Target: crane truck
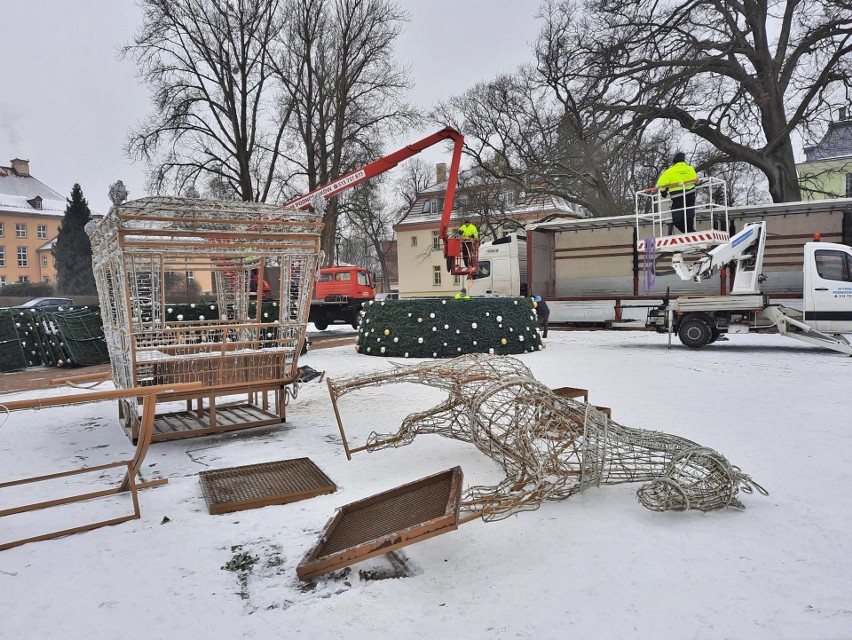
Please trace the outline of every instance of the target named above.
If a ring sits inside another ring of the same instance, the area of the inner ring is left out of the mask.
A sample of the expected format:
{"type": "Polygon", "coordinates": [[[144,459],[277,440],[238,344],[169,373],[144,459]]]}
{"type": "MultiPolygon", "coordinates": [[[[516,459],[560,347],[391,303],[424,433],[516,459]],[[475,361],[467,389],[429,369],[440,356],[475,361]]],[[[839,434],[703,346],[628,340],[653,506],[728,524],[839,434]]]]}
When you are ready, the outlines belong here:
{"type": "MultiPolygon", "coordinates": [[[[732,237],[722,229],[728,228],[725,209],[716,225],[711,211],[709,229],[673,235],[658,235],[638,241],[638,249],[652,254],[671,253],[672,267],[681,280],[699,282],[727,265],[734,264],[734,277],[730,295],[666,297],[660,306],[649,309],[646,325],[662,333],[675,334],[686,347],[698,349],[716,341],[724,334],[740,334],[755,330],[771,330],[788,337],[850,355],[852,347],[844,335],[852,332],[852,246],[817,241],[804,243],[802,309],[770,303],[768,296],[761,292],[761,285],[767,278],[762,272],[767,231],[766,221],[750,223],[732,237]]],[[[661,231],[665,222],[664,209],[658,201],[652,204],[652,227],[661,231]]],[[[637,206],[637,226],[644,216],[637,206]]],[[[655,199],[654,190],[645,190],[645,194],[655,199]]]]}

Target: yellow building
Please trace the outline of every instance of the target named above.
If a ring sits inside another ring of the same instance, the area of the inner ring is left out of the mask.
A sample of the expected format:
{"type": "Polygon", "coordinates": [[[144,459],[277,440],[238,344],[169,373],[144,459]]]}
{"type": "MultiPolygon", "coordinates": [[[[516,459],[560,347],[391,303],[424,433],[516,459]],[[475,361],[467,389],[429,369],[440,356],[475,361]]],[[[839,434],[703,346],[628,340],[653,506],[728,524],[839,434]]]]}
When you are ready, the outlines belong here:
{"type": "MultiPolygon", "coordinates": [[[[453,276],[447,272],[439,230],[447,184],[447,164],[439,163],[436,167],[436,182],[420,192],[410,209],[394,227],[397,237],[397,251],[399,291],[401,297],[422,297],[455,295],[464,284],[462,276],[453,276]]],[[[508,233],[522,231],[526,224],[552,217],[571,219],[586,216],[573,210],[565,200],[551,195],[526,193],[515,186],[488,179],[478,180],[474,171],[465,171],[459,178],[451,219],[451,235],[457,231],[463,215],[467,216],[478,228],[481,242],[488,242],[508,233]]]]}
{"type": "Polygon", "coordinates": [[[797,165],[803,200],[819,200],[838,197],[852,197],[852,108],[844,108],[839,111],[838,120],[831,122],[823,139],[816,145],[804,147],[806,161],[797,165]]]}
{"type": "MultiPolygon", "coordinates": [[[[0,166],[0,286],[16,282],[42,282],[56,285],[56,271],[52,252],[67,205],[66,198],[44,184],[30,174],[28,160],[13,159],[8,166],[0,166]]],[[[197,273],[188,271],[183,274],[187,281],[197,280],[202,294],[212,291],[211,276],[209,272],[197,273]]],[[[96,219],[102,217],[93,212],[92,217],[96,219]]]]}
{"type": "Polygon", "coordinates": [[[0,286],[14,282],[43,282],[55,284],[56,274],[51,250],[56,238],[66,207],[65,198],[30,175],[28,160],[14,159],[9,167],[0,166],[0,286]]]}

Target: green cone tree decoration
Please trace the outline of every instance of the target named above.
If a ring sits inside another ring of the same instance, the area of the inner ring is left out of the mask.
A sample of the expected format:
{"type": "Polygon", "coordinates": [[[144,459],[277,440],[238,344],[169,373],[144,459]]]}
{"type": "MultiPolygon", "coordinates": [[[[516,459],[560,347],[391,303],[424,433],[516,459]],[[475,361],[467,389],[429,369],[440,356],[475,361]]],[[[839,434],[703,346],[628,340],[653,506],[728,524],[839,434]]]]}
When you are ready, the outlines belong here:
{"type": "Polygon", "coordinates": [[[362,320],[356,348],[361,354],[388,357],[435,358],[449,358],[471,353],[483,353],[509,355],[536,351],[542,348],[537,319],[531,298],[516,298],[430,299],[407,299],[366,303],[362,311],[362,320]]]}

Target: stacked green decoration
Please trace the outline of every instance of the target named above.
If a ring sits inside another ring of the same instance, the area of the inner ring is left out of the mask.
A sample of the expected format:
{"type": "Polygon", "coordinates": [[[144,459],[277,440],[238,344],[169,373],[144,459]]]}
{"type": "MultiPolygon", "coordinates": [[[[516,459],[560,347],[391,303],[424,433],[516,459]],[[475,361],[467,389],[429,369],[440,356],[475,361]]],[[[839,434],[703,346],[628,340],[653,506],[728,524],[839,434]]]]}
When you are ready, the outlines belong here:
{"type": "Polygon", "coordinates": [[[356,348],[361,354],[389,357],[434,358],[456,357],[467,353],[518,354],[541,350],[542,344],[537,328],[538,322],[532,300],[528,298],[475,298],[471,299],[415,299],[365,303],[356,348]]]}
{"type": "Polygon", "coordinates": [[[0,310],[0,372],[16,371],[25,368],[28,363],[22,348],[20,339],[16,330],[16,322],[12,310],[0,310]]]}
{"type": "Polygon", "coordinates": [[[101,364],[109,362],[109,356],[103,330],[102,321],[99,308],[85,308],[45,314],[47,321],[55,330],[52,340],[56,340],[65,357],[63,363],[83,366],[101,364]]]}
{"type": "Polygon", "coordinates": [[[45,312],[35,309],[11,309],[6,312],[10,318],[16,331],[19,344],[23,352],[26,366],[64,366],[101,364],[109,361],[106,345],[103,333],[101,316],[97,307],[69,308],[58,312],[45,312]]]}
{"type": "Polygon", "coordinates": [[[57,366],[59,360],[64,360],[61,350],[57,346],[59,342],[52,338],[52,332],[47,324],[42,311],[35,309],[13,309],[13,317],[15,326],[28,366],[57,366]]]}

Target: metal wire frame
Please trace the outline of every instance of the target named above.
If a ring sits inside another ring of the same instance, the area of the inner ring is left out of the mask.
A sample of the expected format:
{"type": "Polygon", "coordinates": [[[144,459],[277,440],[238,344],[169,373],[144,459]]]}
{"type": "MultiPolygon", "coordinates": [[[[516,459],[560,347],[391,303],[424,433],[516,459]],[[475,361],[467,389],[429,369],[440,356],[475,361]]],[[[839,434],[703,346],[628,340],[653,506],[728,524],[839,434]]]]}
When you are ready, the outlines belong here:
{"type": "Polygon", "coordinates": [[[728,507],[744,508],[738,492],[766,491],[719,453],[678,436],[620,425],[590,405],[558,396],[537,380],[523,363],[512,357],[472,354],[453,359],[406,366],[398,365],[390,372],[327,380],[344,443],[349,451],[337,404],[338,398],[355,390],[394,383],[418,383],[447,391],[447,399],[433,408],[407,416],[396,434],[371,433],[365,446],[350,452],[400,447],[411,443],[418,434],[432,433],[473,444],[502,468],[507,478],[496,486],[474,486],[466,489],[460,506],[464,510],[479,513],[485,521],[499,520],[514,513],[538,508],[544,500],[563,500],[593,485],[643,482],[636,495],[643,506],[656,511],[696,509],[706,511],[728,507]]]}
{"type": "MultiPolygon", "coordinates": [[[[93,264],[113,377],[118,388],[197,382],[213,387],[296,379],[298,354],[304,341],[313,283],[320,261],[321,215],[263,204],[152,196],[114,207],[99,224],[88,227],[93,249],[93,264]],[[211,271],[216,297],[211,314],[191,320],[167,320],[166,273],[211,271]],[[281,305],[277,320],[264,319],[260,303],[249,316],[253,278],[261,292],[265,271],[272,267],[280,268],[280,287],[272,295],[281,305]]],[[[138,422],[137,403],[130,399],[122,404],[122,414],[138,422]]]]}

